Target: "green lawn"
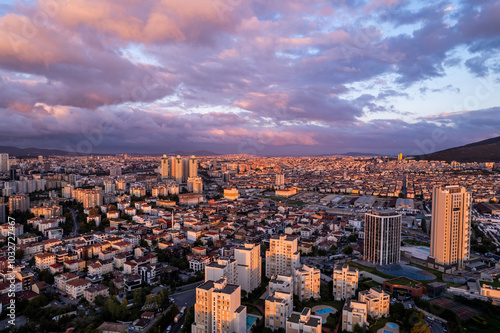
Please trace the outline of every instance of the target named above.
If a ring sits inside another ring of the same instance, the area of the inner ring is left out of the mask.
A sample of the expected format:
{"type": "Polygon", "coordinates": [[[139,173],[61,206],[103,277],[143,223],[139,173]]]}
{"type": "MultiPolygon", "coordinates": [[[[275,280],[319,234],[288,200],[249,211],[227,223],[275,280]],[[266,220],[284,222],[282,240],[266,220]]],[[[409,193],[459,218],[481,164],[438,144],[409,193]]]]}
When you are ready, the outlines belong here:
{"type": "Polygon", "coordinates": [[[307,307],[311,308],[311,310],[314,306],[321,305],[326,305],[331,306],[338,310],[338,311],[342,311],[343,305],[344,305],[344,301],[327,301],[319,299],[313,302],[308,302],[304,305],[307,307]]]}
{"type": "Polygon", "coordinates": [[[370,332],[377,332],[378,329],[383,328],[386,324],[386,323],[390,321],[389,318],[382,317],[374,322],[375,323],[370,323],[370,332]]]}
{"type": "Polygon", "coordinates": [[[493,282],[481,281],[481,284],[485,284],[489,285],[493,287],[500,287],[500,283],[499,279],[494,279],[494,281],[493,282]]]}
{"type": "Polygon", "coordinates": [[[390,283],[404,286],[408,286],[412,288],[418,287],[416,286],[421,283],[419,282],[421,281],[416,281],[405,277],[399,277],[390,281],[392,282],[390,283]]]}
{"type": "Polygon", "coordinates": [[[473,324],[469,325],[470,326],[464,325],[464,327],[468,330],[465,332],[472,333],[483,333],[500,332],[500,318],[493,316],[485,317],[485,318],[488,324],[488,327],[484,328],[478,326],[480,325],[473,324]]]}
{"type": "Polygon", "coordinates": [[[350,267],[355,267],[362,271],[362,270],[375,275],[379,276],[383,278],[388,279],[394,278],[395,277],[381,272],[379,271],[374,267],[370,267],[364,266],[356,262],[352,262],[352,261],[348,263],[350,267]]]}
{"type": "Polygon", "coordinates": [[[411,239],[407,239],[402,241],[406,242],[405,243],[416,246],[425,246],[429,247],[431,245],[427,242],[420,241],[418,240],[411,239]]]}

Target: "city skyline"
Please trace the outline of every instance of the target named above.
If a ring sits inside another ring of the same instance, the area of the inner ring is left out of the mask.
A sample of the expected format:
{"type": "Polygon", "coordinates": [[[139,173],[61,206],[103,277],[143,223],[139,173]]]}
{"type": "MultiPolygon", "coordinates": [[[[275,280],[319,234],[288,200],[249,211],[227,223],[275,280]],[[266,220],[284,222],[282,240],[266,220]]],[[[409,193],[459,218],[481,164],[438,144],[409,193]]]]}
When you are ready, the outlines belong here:
{"type": "Polygon", "coordinates": [[[353,151],[381,154],[402,154],[426,153],[498,136],[500,103],[497,51],[500,35],[496,14],[500,6],[497,2],[445,1],[428,5],[413,1],[314,1],[273,2],[237,0],[149,2],[145,3],[101,1],[61,3],[53,1],[21,2],[1,0],[0,8],[0,84],[1,140],[4,145],[105,153],[162,153],[178,149],[188,151],[207,150],[219,153],[249,153],[259,155],[339,154],[353,151]]]}

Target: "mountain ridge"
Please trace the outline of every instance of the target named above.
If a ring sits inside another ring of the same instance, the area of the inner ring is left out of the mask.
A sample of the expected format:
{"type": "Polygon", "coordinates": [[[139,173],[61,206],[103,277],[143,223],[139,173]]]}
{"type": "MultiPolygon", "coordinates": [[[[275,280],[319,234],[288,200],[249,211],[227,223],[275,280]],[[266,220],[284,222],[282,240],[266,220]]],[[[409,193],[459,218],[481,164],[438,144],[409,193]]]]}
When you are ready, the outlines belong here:
{"type": "Polygon", "coordinates": [[[436,160],[449,162],[453,161],[462,162],[500,162],[500,136],[491,138],[472,143],[439,151],[433,153],[420,155],[415,157],[421,160],[436,160]]]}

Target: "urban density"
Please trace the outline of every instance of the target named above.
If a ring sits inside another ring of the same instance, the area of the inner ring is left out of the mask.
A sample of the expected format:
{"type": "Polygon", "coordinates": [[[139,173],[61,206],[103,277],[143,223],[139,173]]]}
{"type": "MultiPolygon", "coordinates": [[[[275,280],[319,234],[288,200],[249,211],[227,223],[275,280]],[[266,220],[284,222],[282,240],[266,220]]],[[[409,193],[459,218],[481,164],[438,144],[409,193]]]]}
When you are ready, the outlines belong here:
{"type": "Polygon", "coordinates": [[[404,157],[259,157],[247,155],[183,156],[122,154],[110,155],[11,157],[2,154],[8,165],[2,172],[0,215],[2,238],[1,296],[4,331],[10,331],[7,316],[12,299],[16,302],[18,330],[104,332],[150,332],[242,333],[257,329],[290,332],[369,331],[414,332],[413,327],[427,328],[432,332],[457,332],[464,328],[495,331],[498,327],[489,307],[500,304],[499,258],[500,190],[499,163],[455,163],[420,161],[404,157]]]}
{"type": "Polygon", "coordinates": [[[0,333],[500,333],[500,0],[0,0],[0,333]]]}

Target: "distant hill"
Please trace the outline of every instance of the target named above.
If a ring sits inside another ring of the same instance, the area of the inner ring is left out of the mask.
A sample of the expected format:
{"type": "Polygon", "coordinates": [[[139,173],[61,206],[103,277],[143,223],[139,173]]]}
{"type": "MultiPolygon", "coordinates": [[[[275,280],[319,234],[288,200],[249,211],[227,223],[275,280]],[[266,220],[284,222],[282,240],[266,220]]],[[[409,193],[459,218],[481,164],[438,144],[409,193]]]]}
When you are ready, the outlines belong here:
{"type": "Polygon", "coordinates": [[[44,156],[53,155],[74,155],[74,154],[66,151],[49,149],[31,148],[19,148],[11,146],[0,146],[0,153],[7,153],[11,156],[35,156],[35,157],[40,155],[44,156]]]}
{"type": "Polygon", "coordinates": [[[367,157],[380,156],[380,154],[367,153],[357,152],[346,152],[348,153],[340,154],[341,155],[345,156],[358,157],[367,157]]]}
{"type": "Polygon", "coordinates": [[[198,156],[217,156],[222,154],[220,154],[208,151],[197,151],[191,152],[179,151],[175,151],[167,154],[170,155],[174,155],[189,156],[193,155],[198,156]]]}
{"type": "Polygon", "coordinates": [[[451,162],[451,161],[464,162],[500,162],[500,137],[497,137],[457,147],[448,149],[428,154],[416,156],[418,159],[425,160],[435,160],[451,162]]]}

